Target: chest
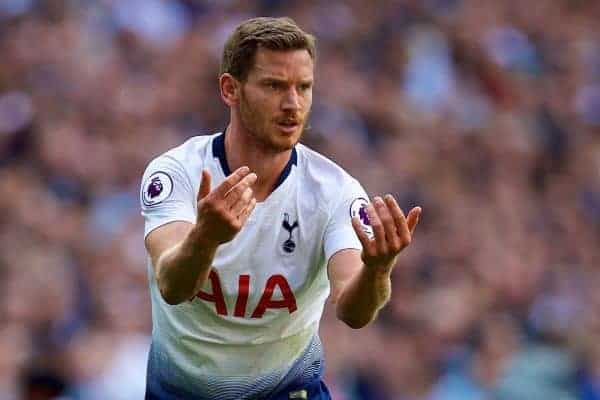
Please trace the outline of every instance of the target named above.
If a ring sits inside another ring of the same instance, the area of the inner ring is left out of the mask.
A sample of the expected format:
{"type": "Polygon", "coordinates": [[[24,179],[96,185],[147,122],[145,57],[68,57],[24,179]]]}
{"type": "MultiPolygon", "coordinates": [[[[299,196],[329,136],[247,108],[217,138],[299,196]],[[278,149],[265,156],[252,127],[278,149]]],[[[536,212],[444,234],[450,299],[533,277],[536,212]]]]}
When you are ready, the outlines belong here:
{"type": "Polygon", "coordinates": [[[260,317],[268,308],[287,308],[292,314],[303,295],[320,276],[324,267],[323,238],[328,218],[327,213],[310,199],[298,192],[291,186],[279,196],[259,204],[235,239],[219,248],[213,262],[213,269],[210,277],[199,295],[200,299],[215,302],[217,314],[227,315],[260,317]]]}

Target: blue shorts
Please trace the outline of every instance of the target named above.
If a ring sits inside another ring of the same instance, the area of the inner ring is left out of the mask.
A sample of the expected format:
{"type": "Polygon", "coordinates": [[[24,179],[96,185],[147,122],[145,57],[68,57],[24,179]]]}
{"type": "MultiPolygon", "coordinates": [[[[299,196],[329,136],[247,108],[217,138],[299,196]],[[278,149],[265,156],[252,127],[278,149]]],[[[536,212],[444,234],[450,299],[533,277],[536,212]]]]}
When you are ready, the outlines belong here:
{"type": "Polygon", "coordinates": [[[331,397],[325,383],[320,379],[300,387],[291,385],[279,391],[268,398],[270,400],[288,400],[292,399],[321,400],[330,400],[331,397]]]}
{"type": "MultiPolygon", "coordinates": [[[[315,380],[315,381],[299,386],[293,384],[279,390],[264,400],[331,400],[331,397],[327,388],[323,381],[320,379],[315,380]]],[[[145,400],[195,400],[178,396],[163,390],[159,387],[152,387],[149,385],[146,392],[145,400]]],[[[259,400],[258,398],[251,400],[259,400]]]]}

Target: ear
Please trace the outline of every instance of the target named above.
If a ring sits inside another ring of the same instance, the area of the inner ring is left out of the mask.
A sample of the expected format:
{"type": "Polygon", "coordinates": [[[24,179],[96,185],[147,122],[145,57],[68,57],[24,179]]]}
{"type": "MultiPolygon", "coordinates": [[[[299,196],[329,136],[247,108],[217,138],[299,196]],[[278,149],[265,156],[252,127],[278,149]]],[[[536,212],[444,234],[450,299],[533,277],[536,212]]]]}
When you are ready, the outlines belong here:
{"type": "Polygon", "coordinates": [[[223,100],[227,105],[231,107],[237,105],[239,101],[239,92],[241,89],[241,83],[230,74],[228,73],[223,73],[219,78],[219,83],[220,93],[223,100]]]}

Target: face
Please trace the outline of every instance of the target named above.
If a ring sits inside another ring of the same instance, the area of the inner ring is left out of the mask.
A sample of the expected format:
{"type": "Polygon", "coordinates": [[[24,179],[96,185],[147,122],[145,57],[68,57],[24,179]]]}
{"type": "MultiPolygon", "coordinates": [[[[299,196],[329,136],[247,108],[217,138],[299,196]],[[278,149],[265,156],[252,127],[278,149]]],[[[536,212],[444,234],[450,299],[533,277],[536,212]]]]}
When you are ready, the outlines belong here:
{"type": "Polygon", "coordinates": [[[313,72],[313,62],[308,52],[304,50],[277,51],[259,48],[255,56],[255,65],[249,73],[247,79],[241,86],[239,108],[241,122],[246,132],[250,135],[266,149],[278,152],[289,150],[299,141],[307,121],[312,102],[313,72]]]}

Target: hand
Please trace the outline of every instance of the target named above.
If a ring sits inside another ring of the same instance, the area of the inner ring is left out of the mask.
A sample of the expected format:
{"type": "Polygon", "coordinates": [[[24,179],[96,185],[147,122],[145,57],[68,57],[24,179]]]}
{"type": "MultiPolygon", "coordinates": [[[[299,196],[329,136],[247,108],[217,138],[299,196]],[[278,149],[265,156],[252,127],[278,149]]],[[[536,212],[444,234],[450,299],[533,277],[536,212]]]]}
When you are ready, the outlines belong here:
{"type": "Polygon", "coordinates": [[[231,241],[241,229],[256,205],[256,199],[253,195],[253,191],[251,187],[257,180],[257,175],[250,172],[249,168],[244,166],[239,168],[226,178],[221,184],[211,191],[211,176],[207,170],[202,170],[202,179],[197,198],[197,218],[195,230],[198,238],[204,242],[217,245],[231,241]]]}
{"type": "Polygon", "coordinates": [[[352,218],[352,225],[363,247],[362,258],[365,265],[385,273],[389,273],[395,264],[398,254],[411,243],[413,233],[419,219],[422,209],[418,207],[413,208],[406,217],[398,205],[394,197],[388,194],[384,199],[378,196],[374,198],[373,204],[367,204],[367,211],[370,223],[374,233],[373,238],[369,237],[363,230],[357,217],[352,218]]]}

